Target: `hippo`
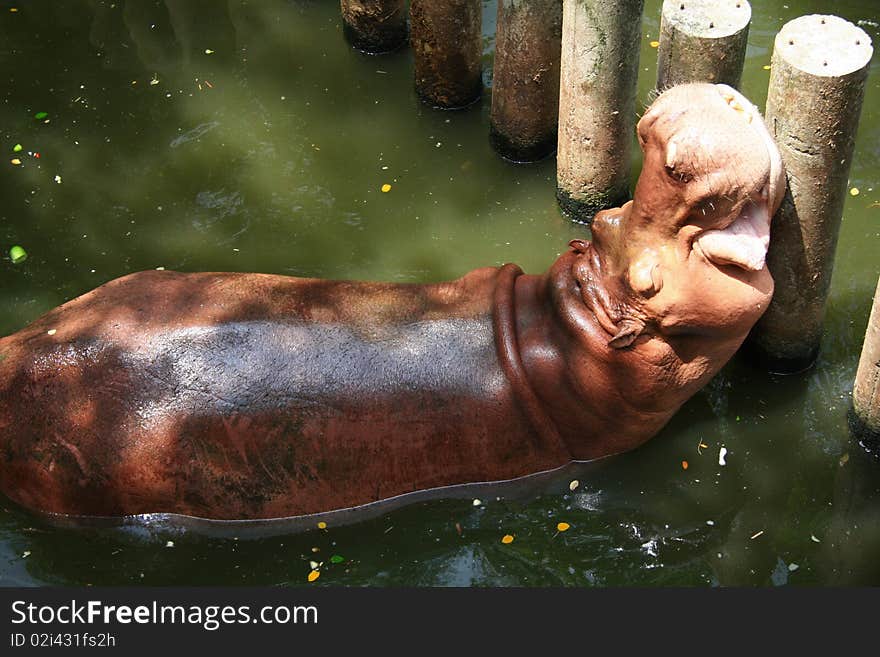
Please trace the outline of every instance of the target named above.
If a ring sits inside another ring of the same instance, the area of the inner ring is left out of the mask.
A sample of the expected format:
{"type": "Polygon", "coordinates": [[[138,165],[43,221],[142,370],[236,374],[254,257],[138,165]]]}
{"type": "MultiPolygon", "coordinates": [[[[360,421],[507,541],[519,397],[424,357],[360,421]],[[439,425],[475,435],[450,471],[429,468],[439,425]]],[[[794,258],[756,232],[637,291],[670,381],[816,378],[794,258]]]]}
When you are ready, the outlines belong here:
{"type": "Polygon", "coordinates": [[[575,239],[543,275],[526,275],[516,264],[477,269],[454,281],[430,284],[336,281],[261,274],[145,271],[113,280],[50,311],[16,334],[0,339],[0,491],[26,509],[64,517],[135,517],[165,514],[219,521],[308,518],[496,482],[505,482],[634,449],[650,438],[733,356],[771,300],[774,283],[765,263],[771,220],[786,187],[780,156],[757,109],[735,90],[724,85],[688,84],[665,90],[645,112],[636,129],[645,160],[631,202],[596,214],[589,239],[575,239]]]}

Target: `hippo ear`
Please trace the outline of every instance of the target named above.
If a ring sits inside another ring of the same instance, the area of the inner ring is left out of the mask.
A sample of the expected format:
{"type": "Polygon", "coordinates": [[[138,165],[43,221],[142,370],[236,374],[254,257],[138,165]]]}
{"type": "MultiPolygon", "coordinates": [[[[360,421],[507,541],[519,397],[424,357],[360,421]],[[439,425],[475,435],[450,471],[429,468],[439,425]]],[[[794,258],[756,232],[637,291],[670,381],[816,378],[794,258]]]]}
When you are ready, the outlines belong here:
{"type": "Polygon", "coordinates": [[[644,331],[645,325],[642,321],[632,318],[628,318],[621,321],[618,325],[618,331],[614,337],[609,340],[608,345],[613,348],[617,349],[621,349],[632,345],[639,336],[644,331]]]}

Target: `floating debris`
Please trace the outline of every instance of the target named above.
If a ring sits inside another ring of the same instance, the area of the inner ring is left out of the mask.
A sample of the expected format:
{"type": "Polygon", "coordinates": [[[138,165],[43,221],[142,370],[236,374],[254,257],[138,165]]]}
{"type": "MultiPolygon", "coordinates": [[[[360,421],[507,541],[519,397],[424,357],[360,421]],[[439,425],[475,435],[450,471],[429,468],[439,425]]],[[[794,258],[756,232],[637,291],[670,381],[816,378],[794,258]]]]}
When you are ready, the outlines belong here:
{"type": "Polygon", "coordinates": [[[308,574],[307,578],[308,582],[313,582],[317,580],[320,576],[320,571],[316,569],[314,569],[308,574]]]}
{"type": "Polygon", "coordinates": [[[11,164],[15,166],[20,166],[21,164],[21,160],[18,158],[14,158],[10,160],[11,164]]]}
{"type": "Polygon", "coordinates": [[[42,112],[37,112],[34,116],[35,119],[39,120],[43,120],[47,118],[48,117],[48,113],[44,111],[40,111],[42,112]]]}
{"type": "Polygon", "coordinates": [[[214,53],[214,50],[210,49],[205,49],[205,51],[204,51],[206,55],[209,55],[214,53]]]}
{"type": "Polygon", "coordinates": [[[751,536],[749,540],[753,540],[761,536],[764,532],[764,530],[761,530],[751,536]]]}
{"type": "Polygon", "coordinates": [[[514,540],[514,536],[509,534],[507,534],[502,537],[501,542],[504,544],[509,544],[513,542],[514,540]]]}
{"type": "Polygon", "coordinates": [[[31,555],[31,551],[24,551],[22,554],[22,558],[26,558],[30,556],[31,555]]]}
{"type": "Polygon", "coordinates": [[[318,569],[320,564],[318,562],[314,561],[310,561],[310,568],[314,569],[312,570],[316,570],[318,569]]]}
{"type": "Polygon", "coordinates": [[[579,481],[575,479],[570,482],[569,486],[569,490],[571,491],[575,491],[579,486],[579,481]]]}
{"type": "Polygon", "coordinates": [[[569,523],[565,522],[559,522],[557,525],[557,531],[559,532],[563,532],[568,531],[571,527],[569,523]]]}
{"type": "Polygon", "coordinates": [[[763,68],[763,70],[770,70],[771,68],[771,66],[769,65],[765,65],[761,68],[763,68]]]}
{"type": "Polygon", "coordinates": [[[660,44],[660,42],[655,40],[649,43],[650,47],[654,48],[658,48],[660,44]]]}
{"type": "Polygon", "coordinates": [[[175,547],[174,541],[168,540],[165,547],[167,548],[171,548],[175,547]]]}
{"type": "Polygon", "coordinates": [[[51,329],[47,331],[47,335],[52,336],[53,336],[57,333],[57,329],[51,329]]]}
{"type": "Polygon", "coordinates": [[[793,572],[799,569],[799,565],[795,563],[789,563],[788,568],[789,572],[793,572]]]}
{"type": "Polygon", "coordinates": [[[473,501],[473,505],[474,507],[478,507],[482,505],[482,501],[479,499],[474,499],[473,501]]]}
{"type": "Polygon", "coordinates": [[[860,195],[860,190],[856,187],[854,187],[850,189],[850,195],[854,197],[860,195]]]}
{"type": "Polygon", "coordinates": [[[389,191],[393,188],[390,184],[386,183],[381,186],[381,192],[386,193],[391,192],[389,191]]]}
{"type": "Polygon", "coordinates": [[[322,530],[327,529],[327,523],[323,521],[321,521],[317,523],[317,527],[322,530]]]}
{"type": "Polygon", "coordinates": [[[338,555],[332,555],[330,559],[330,563],[337,564],[342,563],[346,560],[343,556],[336,554],[338,555]]]}
{"type": "Polygon", "coordinates": [[[816,543],[820,543],[821,541],[816,536],[811,534],[810,538],[811,538],[812,541],[816,543]]]}
{"type": "Polygon", "coordinates": [[[62,179],[60,175],[55,175],[54,180],[55,183],[60,184],[62,183],[62,179]]]}
{"type": "Polygon", "coordinates": [[[688,462],[686,460],[682,460],[681,462],[681,466],[683,470],[687,470],[689,466],[688,462]]]}
{"type": "Polygon", "coordinates": [[[726,466],[726,457],[729,451],[724,447],[720,447],[718,461],[719,466],[726,466]]]}
{"type": "Polygon", "coordinates": [[[23,146],[19,143],[18,143],[13,146],[13,152],[17,153],[22,151],[23,150],[23,146]]]}
{"type": "Polygon", "coordinates": [[[154,75],[149,84],[152,86],[158,85],[159,84],[159,80],[157,76],[155,75],[154,75]]]}
{"type": "Polygon", "coordinates": [[[13,264],[18,264],[23,262],[27,259],[28,255],[24,248],[20,246],[16,245],[11,248],[9,252],[10,258],[13,264]]]}

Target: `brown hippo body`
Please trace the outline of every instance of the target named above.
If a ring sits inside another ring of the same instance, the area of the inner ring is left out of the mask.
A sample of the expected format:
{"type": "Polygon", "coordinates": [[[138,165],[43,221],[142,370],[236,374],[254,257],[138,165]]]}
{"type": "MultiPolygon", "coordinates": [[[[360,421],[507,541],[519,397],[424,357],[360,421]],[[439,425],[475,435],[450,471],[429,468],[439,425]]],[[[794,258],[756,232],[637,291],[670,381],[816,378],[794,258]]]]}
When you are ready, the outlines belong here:
{"type": "Polygon", "coordinates": [[[117,279],[52,311],[14,335],[0,339],[0,490],[22,506],[50,513],[98,516],[170,513],[217,519],[267,519],[323,513],[456,485],[502,481],[632,449],[651,437],[732,356],[769,302],[773,283],[763,261],[771,216],[781,197],[779,157],[753,107],[727,87],[701,85],[683,89],[691,111],[671,111],[683,102],[678,90],[665,93],[639,124],[646,164],[632,203],[596,216],[592,243],[576,239],[544,276],[525,275],[514,265],[476,270],[453,282],[428,285],[328,281],[253,274],[144,272],[117,279]],[[708,112],[718,114],[734,141],[692,129],[708,112]],[[743,160],[736,171],[721,171],[717,151],[727,149],[743,160]],[[694,138],[710,157],[692,154],[694,138]]]}

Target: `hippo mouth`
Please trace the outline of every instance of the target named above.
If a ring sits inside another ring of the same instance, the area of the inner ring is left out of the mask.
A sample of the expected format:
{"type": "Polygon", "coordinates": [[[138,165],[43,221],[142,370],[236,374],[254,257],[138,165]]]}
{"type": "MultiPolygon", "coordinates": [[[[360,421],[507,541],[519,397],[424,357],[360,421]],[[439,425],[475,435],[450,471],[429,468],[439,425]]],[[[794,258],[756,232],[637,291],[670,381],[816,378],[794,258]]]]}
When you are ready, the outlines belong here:
{"type": "Polygon", "coordinates": [[[693,242],[693,250],[717,266],[734,265],[748,271],[758,271],[763,270],[770,239],[770,217],[766,203],[760,204],[749,201],[727,228],[706,230],[699,234],[693,242]]]}
{"type": "MultiPolygon", "coordinates": [[[[724,227],[705,230],[698,234],[693,241],[693,250],[717,266],[733,265],[748,271],[761,271],[764,267],[770,240],[770,230],[771,214],[779,204],[785,187],[785,179],[780,155],[756,107],[737,91],[726,85],[715,85],[723,101],[740,116],[759,137],[765,148],[769,163],[769,172],[766,183],[756,194],[752,194],[743,202],[738,211],[731,214],[724,227]]],[[[675,143],[669,143],[667,153],[667,161],[675,158],[675,143]]]]}

